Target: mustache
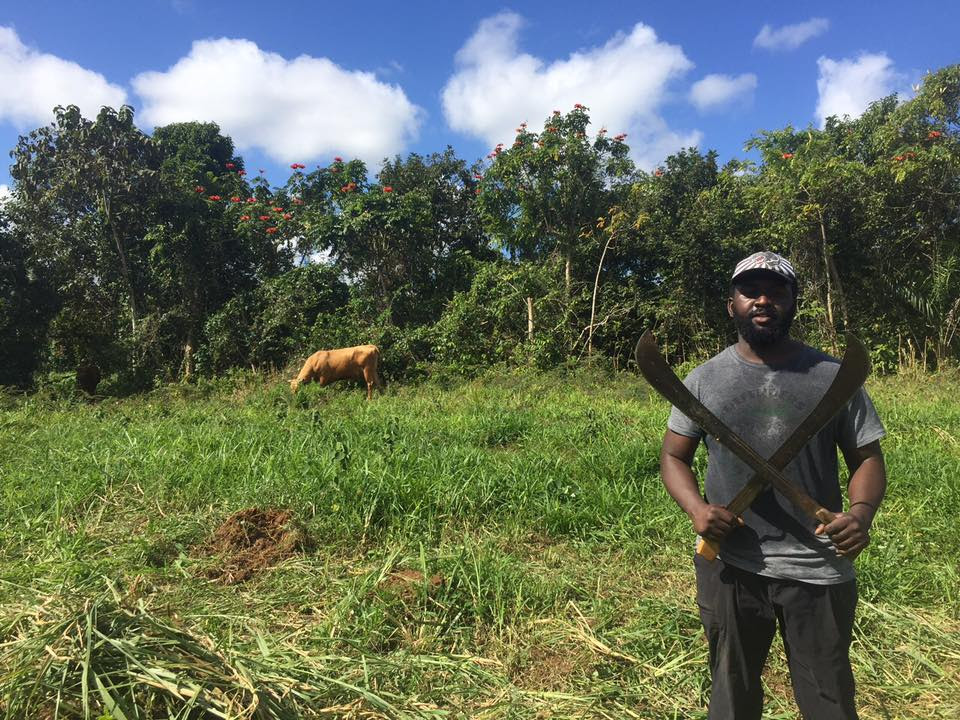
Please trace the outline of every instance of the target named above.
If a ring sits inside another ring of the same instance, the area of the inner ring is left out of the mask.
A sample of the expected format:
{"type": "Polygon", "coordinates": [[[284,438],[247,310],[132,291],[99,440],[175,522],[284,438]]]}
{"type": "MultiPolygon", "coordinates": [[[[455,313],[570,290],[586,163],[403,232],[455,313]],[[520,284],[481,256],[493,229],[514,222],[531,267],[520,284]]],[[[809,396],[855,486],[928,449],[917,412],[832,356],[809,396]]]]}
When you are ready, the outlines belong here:
{"type": "Polygon", "coordinates": [[[778,318],[779,314],[776,310],[770,309],[762,309],[760,310],[754,310],[750,312],[749,316],[750,318],[757,317],[765,317],[778,318]]]}

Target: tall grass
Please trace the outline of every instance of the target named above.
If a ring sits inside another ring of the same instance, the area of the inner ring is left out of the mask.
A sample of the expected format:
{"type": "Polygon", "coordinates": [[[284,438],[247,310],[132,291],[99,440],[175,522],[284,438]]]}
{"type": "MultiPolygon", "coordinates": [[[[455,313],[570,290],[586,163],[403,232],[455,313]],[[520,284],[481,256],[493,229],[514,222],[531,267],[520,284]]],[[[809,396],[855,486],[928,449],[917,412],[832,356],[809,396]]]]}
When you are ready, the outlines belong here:
{"type": "MultiPolygon", "coordinates": [[[[4,400],[0,431],[0,711],[11,717],[468,717],[703,717],[709,681],[692,586],[692,530],[659,484],[657,455],[668,408],[635,377],[589,370],[573,373],[492,373],[454,388],[395,386],[369,404],[356,388],[306,388],[294,399],[283,384],[240,375],[212,385],[164,388],[141,397],[92,403],[42,396],[4,400]],[[217,525],[235,510],[251,506],[292,508],[317,546],[240,585],[225,586],[206,579],[218,559],[199,551],[217,525]],[[424,580],[394,583],[399,570],[424,580]]],[[[876,380],[869,386],[890,434],[884,442],[891,485],[869,549],[858,561],[862,600],[853,652],[863,718],[955,718],[960,710],[960,615],[956,510],[960,503],[960,380],[922,377],[876,380]]],[[[768,674],[768,717],[796,717],[784,664],[774,652],[768,674]]]]}

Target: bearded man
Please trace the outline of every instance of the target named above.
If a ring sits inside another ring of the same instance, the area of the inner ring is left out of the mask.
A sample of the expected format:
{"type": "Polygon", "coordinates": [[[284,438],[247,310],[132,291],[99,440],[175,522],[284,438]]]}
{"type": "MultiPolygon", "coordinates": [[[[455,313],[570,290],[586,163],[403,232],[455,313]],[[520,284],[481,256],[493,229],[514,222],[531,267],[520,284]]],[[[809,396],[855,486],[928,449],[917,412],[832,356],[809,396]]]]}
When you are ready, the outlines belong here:
{"type": "MultiPolygon", "coordinates": [[[[697,555],[694,560],[700,616],[708,640],[712,683],[708,717],[712,720],[760,720],[763,702],[761,674],[777,626],[783,639],[795,698],[805,720],[857,719],[849,654],[857,595],[853,559],[869,544],[869,529],[886,490],[886,473],[879,441],[886,433],[864,388],[819,432],[784,470],[784,476],[837,516],[831,523],[818,525],[772,488],[763,492],[740,518],[724,508],[754,473],[742,462],[674,407],[671,413],[660,456],[661,477],[668,492],[689,517],[696,532],[720,548],[718,560],[711,562],[697,555]],[[691,465],[701,439],[709,452],[703,497],[691,465]],[[838,476],[838,447],[849,470],[846,513],[838,476]]],[[[763,250],[740,261],[732,274],[727,309],[738,333],[737,342],[691,372],[684,383],[701,402],[763,456],[770,457],[820,400],[836,374],[839,361],[792,338],[789,332],[797,307],[797,278],[792,264],[778,254],[763,250]]]]}

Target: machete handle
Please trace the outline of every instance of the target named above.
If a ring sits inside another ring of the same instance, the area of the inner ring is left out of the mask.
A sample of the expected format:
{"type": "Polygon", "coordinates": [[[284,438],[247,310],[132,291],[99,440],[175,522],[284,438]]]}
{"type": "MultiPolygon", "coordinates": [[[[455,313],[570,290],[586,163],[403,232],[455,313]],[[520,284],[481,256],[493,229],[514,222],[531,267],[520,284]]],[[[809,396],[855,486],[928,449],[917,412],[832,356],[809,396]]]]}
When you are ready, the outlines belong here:
{"type": "Polygon", "coordinates": [[[719,550],[713,542],[701,536],[698,540],[696,548],[696,554],[702,557],[706,560],[712,562],[717,558],[719,550]]]}
{"type": "MultiPolygon", "coordinates": [[[[708,561],[713,562],[718,557],[719,549],[716,543],[702,536],[699,536],[696,547],[696,554],[708,561]]],[[[827,525],[835,519],[836,515],[830,511],[824,508],[820,508],[815,514],[822,524],[827,525]]]]}

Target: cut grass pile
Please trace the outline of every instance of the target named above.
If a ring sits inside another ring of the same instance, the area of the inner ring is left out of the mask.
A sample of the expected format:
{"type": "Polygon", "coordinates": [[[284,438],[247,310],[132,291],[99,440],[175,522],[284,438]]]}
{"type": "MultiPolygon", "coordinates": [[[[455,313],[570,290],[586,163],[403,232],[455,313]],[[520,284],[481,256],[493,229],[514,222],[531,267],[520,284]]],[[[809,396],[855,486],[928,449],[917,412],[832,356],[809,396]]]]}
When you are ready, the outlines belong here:
{"type": "MultiPolygon", "coordinates": [[[[293,400],[284,384],[243,377],[197,387],[170,387],[136,398],[96,402],[5,397],[0,421],[0,714],[10,717],[214,718],[385,717],[580,717],[705,718],[706,652],[694,601],[690,525],[661,488],[656,459],[668,408],[637,378],[588,370],[574,373],[493,373],[456,387],[395,387],[368,404],[356,389],[307,387],[293,400]],[[213,540],[224,520],[252,507],[295,519],[298,539],[266,566],[233,583],[240,570],[213,540]]],[[[890,434],[884,445],[892,485],[868,550],[858,561],[861,598],[853,654],[862,718],[951,718],[960,716],[960,528],[960,379],[942,377],[877,379],[868,385],[890,434]]],[[[775,648],[769,664],[767,718],[796,718],[781,650],[775,648]]]]}

